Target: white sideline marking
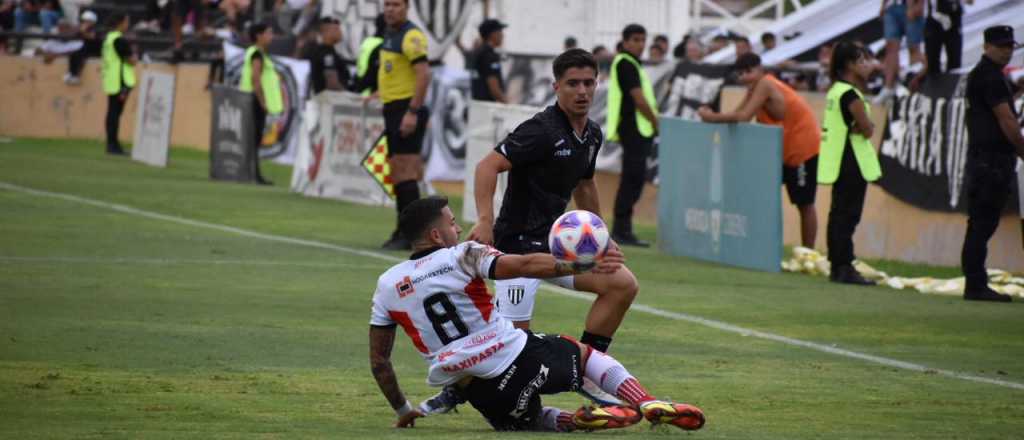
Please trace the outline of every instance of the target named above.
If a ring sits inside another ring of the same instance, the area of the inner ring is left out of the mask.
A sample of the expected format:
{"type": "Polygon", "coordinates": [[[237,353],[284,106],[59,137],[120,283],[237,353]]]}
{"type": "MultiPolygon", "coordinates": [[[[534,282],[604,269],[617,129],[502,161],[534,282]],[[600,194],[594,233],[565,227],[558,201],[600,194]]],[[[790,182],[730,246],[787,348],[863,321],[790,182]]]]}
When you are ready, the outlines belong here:
{"type": "Polygon", "coordinates": [[[211,265],[243,265],[266,266],[288,266],[334,268],[338,267],[372,269],[379,267],[378,265],[345,263],[341,262],[335,263],[300,262],[261,260],[227,259],[174,259],[121,257],[117,258],[73,257],[34,257],[0,256],[0,261],[31,263],[70,263],[93,264],[130,264],[153,265],[186,265],[190,264],[211,265]]]}
{"type": "MultiPolygon", "coordinates": [[[[922,365],[843,349],[819,343],[800,340],[765,332],[749,329],[724,322],[682,313],[666,311],[634,302],[632,310],[673,320],[689,322],[744,336],[751,336],[781,343],[901,369],[944,376],[957,379],[993,385],[1020,390],[1024,390],[1024,384],[979,376],[948,370],[932,368],[922,365]]],[[[81,197],[69,194],[33,189],[0,181],[0,188],[38,196],[56,198],[153,219],[231,233],[271,241],[331,250],[378,259],[389,262],[397,262],[403,259],[382,253],[316,241],[262,233],[239,228],[142,210],[128,206],[81,197]]],[[[591,301],[594,295],[569,290],[554,286],[542,284],[545,289],[564,296],[591,301]]]]}

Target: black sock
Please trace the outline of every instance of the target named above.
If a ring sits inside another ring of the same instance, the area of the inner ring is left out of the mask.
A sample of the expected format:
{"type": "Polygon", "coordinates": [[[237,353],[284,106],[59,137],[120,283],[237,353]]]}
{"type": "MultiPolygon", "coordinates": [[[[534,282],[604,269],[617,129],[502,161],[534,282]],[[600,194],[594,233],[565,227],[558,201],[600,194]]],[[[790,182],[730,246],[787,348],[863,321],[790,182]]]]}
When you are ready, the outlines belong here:
{"type": "Polygon", "coordinates": [[[580,342],[586,344],[599,351],[606,353],[612,341],[613,338],[594,334],[584,331],[580,340],[580,342]]]}
{"type": "Polygon", "coordinates": [[[399,214],[411,203],[420,198],[418,182],[414,180],[405,180],[394,185],[394,190],[396,197],[396,207],[399,214]]]}

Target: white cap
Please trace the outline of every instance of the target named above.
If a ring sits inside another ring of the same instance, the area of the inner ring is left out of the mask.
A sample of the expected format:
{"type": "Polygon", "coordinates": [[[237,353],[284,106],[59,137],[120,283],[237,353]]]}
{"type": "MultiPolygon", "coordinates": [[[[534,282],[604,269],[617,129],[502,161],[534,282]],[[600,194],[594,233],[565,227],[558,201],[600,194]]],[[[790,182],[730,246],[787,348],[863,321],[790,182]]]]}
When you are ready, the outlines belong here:
{"type": "Polygon", "coordinates": [[[84,10],[81,15],[81,19],[82,21],[97,22],[97,16],[95,12],[88,10],[84,10]]]}

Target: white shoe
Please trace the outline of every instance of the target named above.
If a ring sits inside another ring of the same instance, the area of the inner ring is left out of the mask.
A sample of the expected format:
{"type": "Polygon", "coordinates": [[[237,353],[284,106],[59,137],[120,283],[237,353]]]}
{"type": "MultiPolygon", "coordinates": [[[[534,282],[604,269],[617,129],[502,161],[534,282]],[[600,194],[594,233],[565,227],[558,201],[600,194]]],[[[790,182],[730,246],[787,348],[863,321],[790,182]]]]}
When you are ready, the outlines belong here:
{"type": "Polygon", "coordinates": [[[881,105],[886,103],[896,96],[895,89],[883,87],[879,93],[871,102],[876,105],[881,105]]]}
{"type": "Polygon", "coordinates": [[[70,73],[66,73],[64,76],[64,80],[65,84],[70,85],[79,85],[81,82],[80,78],[76,76],[71,75],[70,73]]]}
{"type": "Polygon", "coordinates": [[[578,393],[597,404],[603,406],[623,405],[623,402],[619,399],[603,390],[595,383],[588,378],[584,377],[583,380],[583,384],[578,392],[578,393]]]}

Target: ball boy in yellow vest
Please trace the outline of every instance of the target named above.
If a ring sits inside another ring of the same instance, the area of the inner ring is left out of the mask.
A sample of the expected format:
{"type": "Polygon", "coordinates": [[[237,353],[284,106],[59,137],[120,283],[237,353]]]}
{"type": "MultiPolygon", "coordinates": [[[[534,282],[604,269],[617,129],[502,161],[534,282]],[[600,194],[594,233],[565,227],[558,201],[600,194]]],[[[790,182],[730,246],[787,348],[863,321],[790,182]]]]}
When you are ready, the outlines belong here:
{"type": "Polygon", "coordinates": [[[241,91],[253,93],[256,100],[253,113],[254,121],[254,175],[258,184],[267,185],[272,185],[272,182],[262,177],[259,164],[259,152],[262,140],[267,115],[277,115],[283,112],[283,102],[280,81],[272,60],[267,51],[273,37],[273,30],[266,23],[254,23],[249,30],[249,37],[252,44],[246,51],[239,87],[241,91]]]}
{"type": "Polygon", "coordinates": [[[115,13],[108,19],[108,25],[111,30],[106,36],[103,42],[101,51],[102,61],[102,82],[103,90],[107,97],[108,103],[105,121],[106,141],[106,150],[108,154],[124,155],[125,153],[118,140],[120,118],[129,95],[136,82],[134,67],[136,61],[130,46],[122,37],[123,33],[130,27],[130,18],[122,13],[115,13]]]}

